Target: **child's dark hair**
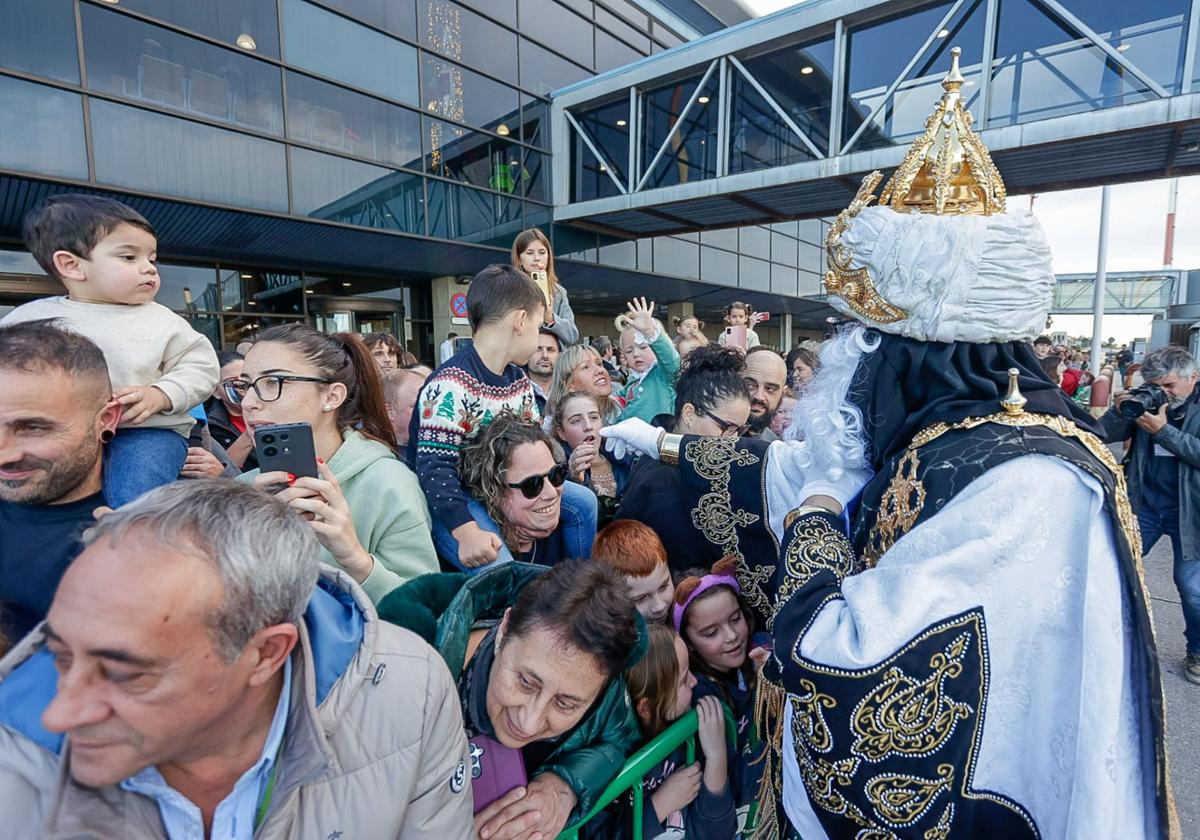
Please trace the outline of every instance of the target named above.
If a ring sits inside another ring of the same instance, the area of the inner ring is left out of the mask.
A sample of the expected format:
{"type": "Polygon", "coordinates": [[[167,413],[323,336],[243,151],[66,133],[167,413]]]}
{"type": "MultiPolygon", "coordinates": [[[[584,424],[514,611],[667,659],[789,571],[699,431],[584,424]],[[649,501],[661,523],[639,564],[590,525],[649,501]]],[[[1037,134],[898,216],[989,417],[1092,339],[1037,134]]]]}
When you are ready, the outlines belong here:
{"type": "MultiPolygon", "coordinates": [[[[730,585],[718,584],[707,589],[687,606],[683,613],[678,633],[689,650],[691,669],[696,675],[703,675],[721,690],[723,702],[732,707],[733,702],[728,690],[729,676],[715,669],[698,654],[688,635],[689,614],[695,605],[723,591],[729,591],[735,598],[747,627],[747,657],[739,670],[750,694],[754,693],[757,675],[755,666],[749,655],[749,646],[755,629],[753,615],[742,595],[730,585]]],[[[677,582],[675,593],[675,604],[684,605],[704,576],[709,574],[736,575],[737,558],[731,555],[723,558],[713,565],[711,570],[700,569],[688,569],[687,576],[677,582]]]]}
{"type": "Polygon", "coordinates": [[[382,443],[394,451],[398,446],[385,407],[382,384],[378,366],[359,334],[346,332],[329,335],[303,324],[293,323],[268,328],[260,334],[255,344],[274,342],[295,347],[315,368],[319,376],[346,385],[347,397],[338,408],[337,419],[340,429],[357,428],[364,436],[382,443]]]}
{"type": "Polygon", "coordinates": [[[739,397],[749,400],[749,393],[743,378],[744,356],[739,349],[709,344],[695,348],[683,359],[676,384],[675,415],[676,427],[681,422],[684,405],[690,403],[697,412],[711,411],[719,404],[729,399],[739,397]]]}
{"type": "Polygon", "coordinates": [[[675,650],[675,641],[679,636],[672,628],[664,625],[653,625],[648,628],[648,647],[644,656],[626,671],[625,678],[630,697],[636,710],[641,700],[646,699],[648,707],[644,718],[639,710],[636,715],[644,739],[649,740],[663,732],[671,722],[680,680],[679,665],[675,650]]]}
{"type": "Polygon", "coordinates": [[[519,269],[509,265],[491,264],[476,274],[468,288],[467,297],[468,319],[473,330],[477,330],[482,325],[497,321],[514,310],[527,310],[531,318],[546,305],[544,296],[535,282],[519,269]]]}
{"type": "Polygon", "coordinates": [[[509,614],[506,637],[520,637],[538,629],[547,630],[561,641],[594,658],[609,679],[621,672],[638,642],[637,615],[623,578],[614,570],[604,565],[587,561],[572,560],[560,562],[525,586],[517,596],[509,614]]]}
{"type": "Polygon", "coordinates": [[[748,320],[753,313],[753,307],[748,303],[741,301],[734,301],[724,307],[723,313],[727,323],[732,311],[736,309],[741,309],[745,314],[748,320]]]}
{"type": "Polygon", "coordinates": [[[232,349],[225,349],[217,351],[218,368],[223,368],[232,362],[244,359],[244,355],[232,349]]]}
{"type": "Polygon", "coordinates": [[[67,251],[80,258],[89,259],[95,246],[121,224],[130,224],[156,237],[153,227],[142,215],[127,205],[109,198],[82,194],[53,195],[25,216],[22,233],[25,245],[45,272],[61,282],[62,278],[54,267],[53,256],[58,250],[67,251]]]}

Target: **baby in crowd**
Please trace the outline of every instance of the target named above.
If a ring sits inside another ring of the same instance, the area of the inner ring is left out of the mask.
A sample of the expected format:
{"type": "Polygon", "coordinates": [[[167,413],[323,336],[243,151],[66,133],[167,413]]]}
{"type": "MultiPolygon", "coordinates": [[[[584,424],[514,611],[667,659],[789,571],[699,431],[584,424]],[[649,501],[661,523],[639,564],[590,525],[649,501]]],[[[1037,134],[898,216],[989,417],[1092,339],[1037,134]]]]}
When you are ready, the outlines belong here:
{"type": "Polygon", "coordinates": [[[112,400],[124,408],[115,438],[107,441],[104,463],[103,490],[108,505],[117,508],[150,489],[176,480],[187,456],[187,437],[195,421],[189,412],[211,395],[219,379],[219,364],[211,343],[171,310],[154,301],[161,284],[156,263],[157,242],[154,229],[142,215],[118,201],[96,196],[72,194],[53,196],[24,218],[24,243],[47,274],[63,283],[68,294],[25,303],[3,319],[5,325],[51,318],[95,343],[104,353],[113,390],[112,400]]]}
{"type": "Polygon", "coordinates": [[[623,360],[629,370],[629,376],[622,390],[616,395],[627,403],[617,420],[623,420],[634,417],[650,422],[659,414],[671,414],[674,410],[675,392],[673,383],[679,372],[679,355],[663,327],[653,316],[654,304],[642,298],[629,301],[627,325],[620,334],[620,344],[623,360]]]}

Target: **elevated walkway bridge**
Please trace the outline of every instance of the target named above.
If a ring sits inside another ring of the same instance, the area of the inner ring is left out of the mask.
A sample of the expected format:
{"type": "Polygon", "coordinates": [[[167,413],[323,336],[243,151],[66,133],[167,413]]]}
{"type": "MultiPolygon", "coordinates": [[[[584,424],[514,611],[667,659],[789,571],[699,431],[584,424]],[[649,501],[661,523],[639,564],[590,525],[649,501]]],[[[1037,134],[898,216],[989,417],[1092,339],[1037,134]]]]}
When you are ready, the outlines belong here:
{"type": "Polygon", "coordinates": [[[772,15],[732,27],[554,92],[552,110],[554,219],[626,239],[835,215],[851,200],[864,173],[896,167],[939,96],[952,45],[961,47],[968,105],[1012,195],[1200,172],[1200,0],[1163,0],[1117,3],[1101,0],[809,0],[772,15]]]}

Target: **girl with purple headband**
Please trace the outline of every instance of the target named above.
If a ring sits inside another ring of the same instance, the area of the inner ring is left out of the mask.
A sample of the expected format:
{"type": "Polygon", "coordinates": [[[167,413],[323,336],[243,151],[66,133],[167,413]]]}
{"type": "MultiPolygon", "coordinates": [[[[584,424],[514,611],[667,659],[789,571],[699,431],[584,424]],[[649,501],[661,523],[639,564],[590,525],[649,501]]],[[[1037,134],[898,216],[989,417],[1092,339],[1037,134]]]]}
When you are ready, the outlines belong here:
{"type": "Polygon", "coordinates": [[[735,575],[736,557],[728,556],[715,563],[710,572],[686,577],[676,585],[673,623],[689,651],[691,669],[698,681],[692,696],[697,701],[706,696],[715,696],[730,708],[737,726],[738,738],[736,750],[730,755],[730,784],[739,818],[739,827],[744,824],[751,806],[756,800],[761,775],[763,746],[755,734],[753,723],[753,702],[757,677],[756,655],[752,657],[753,616],[744,600],[735,575]]]}

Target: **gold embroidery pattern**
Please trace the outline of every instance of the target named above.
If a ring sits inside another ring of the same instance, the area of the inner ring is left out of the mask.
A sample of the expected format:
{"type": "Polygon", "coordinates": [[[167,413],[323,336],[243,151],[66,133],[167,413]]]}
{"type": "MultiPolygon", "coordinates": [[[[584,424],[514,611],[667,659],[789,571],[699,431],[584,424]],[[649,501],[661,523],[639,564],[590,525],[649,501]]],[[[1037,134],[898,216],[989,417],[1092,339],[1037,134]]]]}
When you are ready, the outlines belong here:
{"type": "Polygon", "coordinates": [[[954,767],[949,764],[942,764],[937,767],[938,780],[930,780],[907,774],[881,774],[868,780],[865,791],[877,813],[891,826],[901,828],[912,824],[922,817],[930,808],[937,797],[953,783],[954,767]]]}
{"type": "Polygon", "coordinates": [[[858,807],[848,801],[836,787],[849,787],[858,768],[859,760],[855,758],[848,758],[831,761],[819,758],[809,758],[799,766],[807,794],[813,802],[826,811],[845,817],[863,827],[872,827],[870,823],[858,807]]]}
{"type": "Polygon", "coordinates": [[[793,738],[798,742],[803,741],[808,747],[821,753],[827,753],[832,747],[832,737],[824,716],[823,709],[837,706],[835,698],[817,691],[815,684],[809,679],[800,679],[801,692],[789,696],[793,714],[792,719],[792,728],[793,738]]]}
{"type": "Polygon", "coordinates": [[[882,555],[913,527],[922,512],[926,498],[926,491],[918,475],[920,464],[916,448],[909,448],[898,463],[888,488],[881,497],[875,525],[867,541],[863,565],[869,568],[874,567],[882,555]]]}
{"type": "Polygon", "coordinates": [[[937,824],[925,832],[923,836],[924,840],[948,840],[953,820],[954,812],[954,803],[950,802],[946,807],[939,818],[937,824]]]}
{"type": "Polygon", "coordinates": [[[947,696],[945,682],[961,675],[970,637],[965,633],[956,638],[945,650],[935,653],[930,660],[931,673],[920,681],[907,676],[899,667],[892,667],[884,675],[883,682],[864,698],[853,711],[851,722],[856,739],[850,751],[870,762],[878,762],[897,754],[917,756],[927,755],[939,749],[951,736],[959,721],[967,719],[974,711],[968,704],[955,701],[947,696]]]}
{"type": "Polygon", "coordinates": [[[749,605],[763,615],[770,615],[770,604],[765,587],[770,585],[776,566],[763,564],[750,568],[739,549],[739,539],[736,528],[750,526],[759,520],[758,516],[740,508],[734,509],[729,488],[730,474],[733,465],[748,466],[758,463],[759,458],[749,451],[738,449],[736,439],[704,437],[687,443],[684,455],[700,477],[710,482],[710,491],[702,495],[691,515],[692,522],[710,542],[721,547],[723,553],[737,557],[736,574],[743,593],[749,605]]]}
{"type": "Polygon", "coordinates": [[[803,522],[794,530],[782,560],[785,571],[784,581],[779,588],[774,607],[770,612],[769,628],[774,623],[774,615],[790,597],[821,571],[827,570],[833,573],[839,583],[847,576],[857,571],[852,547],[845,535],[822,517],[814,517],[803,522]]]}
{"type": "Polygon", "coordinates": [[[827,233],[825,241],[828,266],[824,279],[828,294],[841,297],[856,314],[879,324],[892,323],[907,318],[907,313],[886,301],[879,293],[865,267],[856,269],[851,267],[853,254],[841,241],[841,237],[853,219],[874,199],[874,190],[882,179],[882,172],[876,171],[865,177],[854,199],[849,206],[838,215],[827,233]]]}
{"type": "Polygon", "coordinates": [[[885,829],[877,828],[861,829],[855,836],[855,840],[899,840],[898,836],[892,832],[885,829]]]}

